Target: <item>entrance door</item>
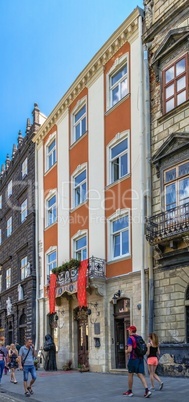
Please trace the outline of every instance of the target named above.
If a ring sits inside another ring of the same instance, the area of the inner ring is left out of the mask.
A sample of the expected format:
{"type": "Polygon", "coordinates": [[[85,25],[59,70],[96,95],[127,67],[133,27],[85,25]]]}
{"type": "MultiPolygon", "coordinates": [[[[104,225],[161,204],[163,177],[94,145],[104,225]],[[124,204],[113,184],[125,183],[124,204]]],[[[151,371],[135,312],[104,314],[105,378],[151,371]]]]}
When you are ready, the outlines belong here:
{"type": "Polygon", "coordinates": [[[78,323],[78,364],[88,366],[88,322],[85,320],[79,320],[78,323]]]}
{"type": "Polygon", "coordinates": [[[125,369],[127,366],[128,361],[128,357],[125,352],[125,347],[127,344],[127,332],[126,328],[130,325],[130,301],[127,297],[122,299],[118,300],[116,305],[114,306],[115,328],[115,354],[116,368],[121,369],[125,369]]]}
{"type": "Polygon", "coordinates": [[[124,323],[124,319],[119,319],[121,320],[116,320],[115,324],[116,328],[115,327],[116,339],[116,368],[124,368],[126,367],[125,362],[125,338],[124,323]]]}

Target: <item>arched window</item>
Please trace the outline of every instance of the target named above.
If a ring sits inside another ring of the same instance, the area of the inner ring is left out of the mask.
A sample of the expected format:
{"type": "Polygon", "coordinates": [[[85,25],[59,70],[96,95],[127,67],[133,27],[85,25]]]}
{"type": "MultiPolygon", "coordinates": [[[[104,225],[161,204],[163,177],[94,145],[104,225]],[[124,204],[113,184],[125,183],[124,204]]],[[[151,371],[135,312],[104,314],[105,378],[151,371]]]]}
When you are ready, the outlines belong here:
{"type": "Polygon", "coordinates": [[[23,310],[23,312],[20,317],[19,324],[19,331],[18,342],[20,345],[24,345],[25,341],[26,331],[27,323],[27,319],[26,315],[23,310]]]}

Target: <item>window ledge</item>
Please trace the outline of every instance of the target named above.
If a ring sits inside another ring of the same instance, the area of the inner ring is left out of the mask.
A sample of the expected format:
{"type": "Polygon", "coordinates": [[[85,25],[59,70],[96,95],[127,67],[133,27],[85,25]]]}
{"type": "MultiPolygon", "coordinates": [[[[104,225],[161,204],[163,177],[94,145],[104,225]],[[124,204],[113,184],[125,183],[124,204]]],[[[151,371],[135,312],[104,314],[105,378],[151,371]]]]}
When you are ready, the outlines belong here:
{"type": "Polygon", "coordinates": [[[124,261],[130,259],[131,259],[131,254],[127,254],[125,257],[121,256],[122,257],[118,257],[113,260],[106,261],[108,262],[105,264],[110,265],[111,265],[118,262],[124,261]]]}
{"type": "Polygon", "coordinates": [[[105,113],[105,116],[109,115],[114,109],[115,109],[122,103],[127,99],[130,98],[130,93],[129,93],[126,95],[119,101],[113,106],[110,106],[105,113]]]}
{"type": "Polygon", "coordinates": [[[131,174],[129,173],[120,179],[113,182],[114,183],[107,184],[106,189],[113,188],[111,187],[115,186],[120,183],[126,179],[130,178],[131,176],[131,174]]]}
{"type": "Polygon", "coordinates": [[[57,164],[57,160],[49,169],[45,171],[44,176],[46,176],[57,164]]]}
{"type": "Polygon", "coordinates": [[[71,208],[71,212],[73,212],[82,206],[83,206],[88,203],[88,199],[85,200],[85,201],[76,206],[71,208]]]}
{"type": "Polygon", "coordinates": [[[169,112],[164,114],[156,121],[160,124],[173,116],[175,117],[176,113],[178,113],[186,108],[188,108],[189,104],[189,100],[188,100],[184,102],[180,105],[174,108],[170,111],[169,112]]]}
{"type": "Polygon", "coordinates": [[[47,226],[46,226],[44,230],[46,231],[47,230],[53,226],[57,224],[57,221],[53,223],[47,226]]]}
{"type": "Polygon", "coordinates": [[[87,133],[88,135],[88,129],[81,137],[73,142],[72,143],[70,146],[70,150],[71,149],[77,144],[85,137],[86,137],[87,133]]]}

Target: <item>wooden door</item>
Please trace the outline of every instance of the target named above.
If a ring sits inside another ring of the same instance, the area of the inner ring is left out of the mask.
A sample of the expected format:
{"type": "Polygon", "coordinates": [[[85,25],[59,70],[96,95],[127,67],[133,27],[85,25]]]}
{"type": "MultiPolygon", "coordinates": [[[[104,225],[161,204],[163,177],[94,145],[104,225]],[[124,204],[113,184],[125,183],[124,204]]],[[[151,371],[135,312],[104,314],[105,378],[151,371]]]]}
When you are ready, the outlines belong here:
{"type": "Polygon", "coordinates": [[[81,319],[82,320],[78,320],[78,365],[83,365],[88,366],[88,321],[84,319],[85,320],[81,319]]]}

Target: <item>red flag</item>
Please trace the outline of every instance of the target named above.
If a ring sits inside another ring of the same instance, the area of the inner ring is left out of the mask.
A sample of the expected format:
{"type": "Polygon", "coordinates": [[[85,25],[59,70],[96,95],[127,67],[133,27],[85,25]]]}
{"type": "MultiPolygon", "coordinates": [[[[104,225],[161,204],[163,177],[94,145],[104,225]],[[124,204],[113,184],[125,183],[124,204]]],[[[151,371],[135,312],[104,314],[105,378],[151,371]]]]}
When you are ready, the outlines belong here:
{"type": "Polygon", "coordinates": [[[55,294],[56,282],[57,278],[56,274],[52,273],[50,276],[49,294],[49,312],[50,314],[54,314],[55,312],[55,294]]]}
{"type": "Polygon", "coordinates": [[[86,276],[88,265],[88,259],[81,261],[80,263],[78,275],[77,286],[77,295],[78,303],[79,307],[86,307],[87,305],[87,298],[86,289],[87,283],[86,276]]]}

